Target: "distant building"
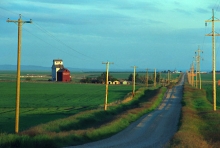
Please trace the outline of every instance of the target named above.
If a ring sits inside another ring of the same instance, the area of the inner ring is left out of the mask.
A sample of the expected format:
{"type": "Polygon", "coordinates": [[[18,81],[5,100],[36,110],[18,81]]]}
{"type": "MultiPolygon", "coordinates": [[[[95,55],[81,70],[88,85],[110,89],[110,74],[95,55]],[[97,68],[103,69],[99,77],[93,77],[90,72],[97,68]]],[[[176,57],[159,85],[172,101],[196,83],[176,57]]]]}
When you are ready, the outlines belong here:
{"type": "Polygon", "coordinates": [[[112,84],[120,84],[120,82],[116,80],[117,81],[113,81],[112,84]]]}
{"type": "Polygon", "coordinates": [[[55,59],[53,60],[52,71],[52,81],[57,81],[57,71],[64,68],[63,63],[64,62],[60,59],[55,59]]]}
{"type": "Polygon", "coordinates": [[[125,85],[129,84],[129,82],[124,80],[125,81],[121,81],[121,84],[125,85]]]}
{"type": "Polygon", "coordinates": [[[57,71],[57,81],[68,82],[71,80],[70,71],[68,69],[64,68],[57,71]]]}
{"type": "Polygon", "coordinates": [[[70,71],[68,69],[64,68],[63,64],[63,60],[61,59],[55,59],[53,60],[52,71],[52,81],[62,81],[69,82],[71,78],[70,75],[70,71]]]}

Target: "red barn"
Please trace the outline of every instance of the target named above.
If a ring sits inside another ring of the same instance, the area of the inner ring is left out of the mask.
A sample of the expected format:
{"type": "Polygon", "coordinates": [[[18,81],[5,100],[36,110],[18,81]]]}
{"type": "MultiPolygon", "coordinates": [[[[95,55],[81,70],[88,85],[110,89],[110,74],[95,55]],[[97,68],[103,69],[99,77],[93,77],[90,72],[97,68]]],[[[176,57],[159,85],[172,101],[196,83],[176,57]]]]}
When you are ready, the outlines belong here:
{"type": "Polygon", "coordinates": [[[68,82],[71,80],[70,71],[68,69],[64,68],[57,71],[57,81],[68,82]]]}

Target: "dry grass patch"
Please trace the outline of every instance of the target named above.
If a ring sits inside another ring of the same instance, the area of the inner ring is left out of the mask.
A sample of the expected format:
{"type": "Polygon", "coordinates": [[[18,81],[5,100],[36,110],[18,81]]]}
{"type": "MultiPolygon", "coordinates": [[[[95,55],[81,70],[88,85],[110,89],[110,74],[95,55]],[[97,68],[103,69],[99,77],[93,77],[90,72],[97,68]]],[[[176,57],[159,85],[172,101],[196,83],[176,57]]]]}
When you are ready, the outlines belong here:
{"type": "Polygon", "coordinates": [[[190,147],[195,148],[193,147],[214,148],[218,148],[220,143],[220,122],[219,117],[220,119],[220,114],[212,111],[212,106],[206,98],[206,93],[204,90],[200,90],[195,88],[193,88],[187,84],[185,84],[184,87],[184,91],[182,103],[183,107],[182,106],[181,120],[180,118],[179,128],[178,132],[174,135],[173,139],[171,140],[170,147],[190,147]]]}

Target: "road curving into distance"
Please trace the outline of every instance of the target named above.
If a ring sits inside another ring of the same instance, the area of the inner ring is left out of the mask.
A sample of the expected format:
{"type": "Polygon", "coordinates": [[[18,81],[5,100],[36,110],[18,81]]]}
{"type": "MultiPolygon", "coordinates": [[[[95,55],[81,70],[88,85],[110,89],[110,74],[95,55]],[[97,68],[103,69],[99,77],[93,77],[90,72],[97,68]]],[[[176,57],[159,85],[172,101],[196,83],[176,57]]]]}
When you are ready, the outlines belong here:
{"type": "Polygon", "coordinates": [[[126,148],[134,148],[157,147],[164,147],[170,140],[177,130],[177,125],[179,120],[181,108],[182,91],[183,89],[184,75],[178,84],[173,88],[168,90],[162,102],[158,108],[154,111],[141,117],[140,119],[134,122],[128,127],[119,133],[109,138],[98,141],[77,146],[72,146],[68,148],[126,148]]]}

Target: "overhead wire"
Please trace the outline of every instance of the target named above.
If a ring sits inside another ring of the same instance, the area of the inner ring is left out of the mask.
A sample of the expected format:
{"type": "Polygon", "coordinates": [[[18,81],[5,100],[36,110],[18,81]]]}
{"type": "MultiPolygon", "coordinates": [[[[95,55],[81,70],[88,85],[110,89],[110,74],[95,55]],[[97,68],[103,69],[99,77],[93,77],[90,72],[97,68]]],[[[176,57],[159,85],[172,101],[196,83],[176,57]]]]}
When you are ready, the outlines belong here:
{"type": "MultiPolygon", "coordinates": [[[[51,38],[62,45],[78,54],[79,54],[90,59],[97,61],[101,62],[100,63],[100,65],[102,61],[99,60],[98,58],[92,57],[77,50],[72,47],[71,47],[61,40],[56,36],[54,35],[49,31],[44,28],[35,21],[33,19],[33,25],[35,26],[44,33],[51,38]]],[[[59,47],[53,47],[55,46],[49,43],[43,39],[39,37],[33,33],[31,33],[31,31],[26,30],[27,32],[43,42],[49,45],[55,49],[60,50],[61,52],[61,49],[57,48],[59,47]]],[[[18,14],[10,10],[0,7],[2,9],[9,12],[17,15],[18,14]]],[[[116,63],[114,65],[118,67],[118,68],[125,69],[125,67],[123,67],[120,65],[116,63]]],[[[64,52],[69,55],[71,53],[68,53],[65,49],[64,51],[62,48],[62,52],[64,52]]],[[[22,17],[27,18],[23,14],[22,17]]],[[[139,68],[142,69],[146,69],[144,68],[139,68]]],[[[126,69],[130,69],[128,68],[130,67],[126,68],[126,69]]],[[[113,60],[112,62],[114,62],[113,60]]]]}
{"type": "MultiPolygon", "coordinates": [[[[35,22],[37,21],[33,21],[33,24],[40,30],[44,33],[46,34],[56,41],[63,45],[69,49],[71,49],[73,51],[86,57],[97,61],[98,60],[94,58],[81,52],[80,52],[77,50],[71,47],[59,39],[47,30],[39,25],[39,24],[35,22]]],[[[11,13],[15,14],[17,13],[14,13],[14,12],[4,8],[0,7],[2,9],[11,13]]],[[[22,17],[26,18],[28,17],[25,17],[23,14],[22,17]]],[[[40,39],[40,40],[44,41],[41,39],[40,39]]],[[[32,32],[31,34],[33,35],[32,32]]],[[[39,37],[38,38],[39,40],[39,37]]]]}
{"type": "MultiPolygon", "coordinates": [[[[217,59],[217,58],[219,55],[220,44],[218,44],[218,46],[216,50],[216,61],[217,59]]],[[[219,7],[220,3],[220,0],[217,0],[216,5],[217,5],[215,11],[216,12],[218,12],[219,7]]],[[[217,38],[216,41],[217,39],[216,43],[219,43],[219,38],[217,35],[217,38]]],[[[219,28],[217,33],[219,34],[220,33],[220,29],[219,28]]],[[[219,20],[219,18],[216,18],[215,16],[215,18],[219,20]]],[[[216,66],[217,68],[217,63],[216,66]]]]}
{"type": "MultiPolygon", "coordinates": [[[[65,43],[61,40],[57,38],[57,37],[47,30],[39,25],[36,21],[33,20],[33,25],[35,26],[44,33],[48,36],[49,36],[53,39],[66,47],[71,50],[90,59],[100,62],[103,62],[101,61],[96,58],[90,56],[81,52],[80,52],[77,50],[71,47],[65,43]]],[[[29,33],[37,38],[42,41],[48,44],[49,45],[55,47],[44,40],[38,37],[29,31],[28,31],[29,33]]],[[[4,8],[0,7],[0,8],[9,12],[17,15],[17,13],[14,13],[14,12],[4,8]]],[[[122,67],[122,66],[115,63],[114,64],[114,65],[122,69],[125,69],[125,67],[122,67]]],[[[27,17],[23,15],[21,16],[27,19],[30,19],[28,18],[27,17]]],[[[58,49],[57,46],[56,49],[58,49]]]]}

